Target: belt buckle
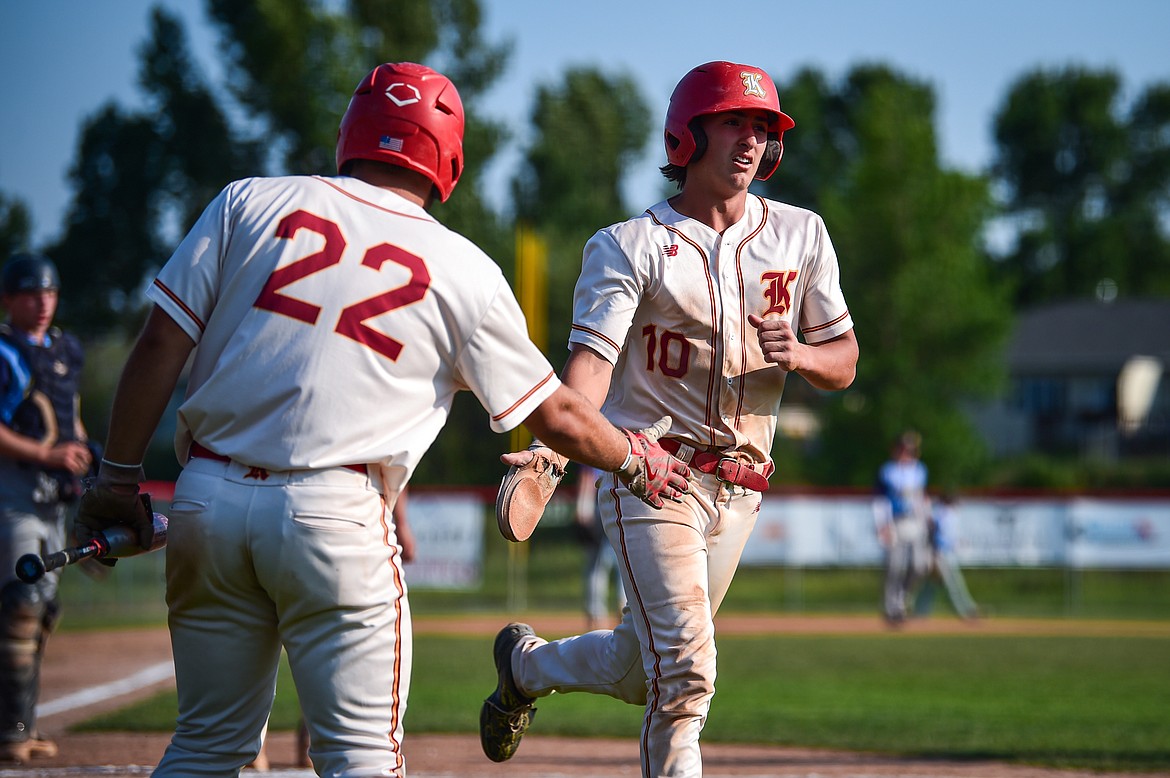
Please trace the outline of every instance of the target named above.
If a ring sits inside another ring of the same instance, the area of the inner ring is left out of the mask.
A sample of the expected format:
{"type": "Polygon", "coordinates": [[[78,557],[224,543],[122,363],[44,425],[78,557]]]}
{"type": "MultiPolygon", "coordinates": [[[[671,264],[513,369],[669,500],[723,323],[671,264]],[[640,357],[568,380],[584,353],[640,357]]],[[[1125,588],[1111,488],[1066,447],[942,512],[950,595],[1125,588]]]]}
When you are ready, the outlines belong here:
{"type": "Polygon", "coordinates": [[[739,485],[740,471],[743,466],[741,462],[732,457],[722,456],[716,464],[715,473],[718,479],[733,484],[739,485]]]}

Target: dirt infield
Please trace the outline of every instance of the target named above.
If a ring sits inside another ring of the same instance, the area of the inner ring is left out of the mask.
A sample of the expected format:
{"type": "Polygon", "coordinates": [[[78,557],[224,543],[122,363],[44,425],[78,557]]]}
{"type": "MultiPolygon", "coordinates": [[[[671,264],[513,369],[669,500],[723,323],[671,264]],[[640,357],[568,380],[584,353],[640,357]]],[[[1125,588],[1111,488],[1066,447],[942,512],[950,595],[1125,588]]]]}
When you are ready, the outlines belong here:
{"type": "MultiPolygon", "coordinates": [[[[114,632],[67,632],[54,636],[47,650],[43,671],[41,731],[58,743],[61,752],[53,759],[40,759],[25,768],[0,768],[0,777],[147,775],[164,750],[169,736],[125,733],[71,733],[68,728],[101,712],[117,708],[171,686],[169,640],[164,629],[137,629],[114,632]]],[[[417,777],[520,776],[638,776],[637,738],[576,740],[529,734],[518,757],[500,766],[483,758],[476,737],[455,735],[407,735],[405,750],[410,774],[417,777]]],[[[773,776],[777,778],[900,776],[933,776],[937,778],[1085,778],[1096,773],[1035,768],[994,763],[901,759],[882,755],[708,743],[703,748],[707,778],[726,776],[773,776]]],[[[970,624],[944,619],[910,623],[904,631],[927,634],[1109,634],[1170,635],[1170,622],[1099,622],[997,619],[970,624]]],[[[879,619],[872,617],[758,617],[720,616],[716,623],[720,633],[856,634],[888,632],[879,619]]],[[[467,634],[491,637],[505,619],[500,614],[447,619],[416,617],[416,634],[467,634]]],[[[269,738],[270,778],[312,775],[311,771],[292,769],[295,750],[292,733],[276,732],[269,738]]],[[[570,634],[582,628],[579,617],[531,614],[525,616],[544,634],[570,634]]],[[[1136,773],[1111,773],[1112,778],[1128,778],[1136,773]]]]}

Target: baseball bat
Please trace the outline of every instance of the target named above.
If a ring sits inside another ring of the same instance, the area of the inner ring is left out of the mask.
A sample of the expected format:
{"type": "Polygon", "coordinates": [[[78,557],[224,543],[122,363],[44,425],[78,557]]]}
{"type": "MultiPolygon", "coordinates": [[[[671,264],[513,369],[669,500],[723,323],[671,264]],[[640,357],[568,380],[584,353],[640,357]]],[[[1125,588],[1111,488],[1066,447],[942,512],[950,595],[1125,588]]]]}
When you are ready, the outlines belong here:
{"type": "Polygon", "coordinates": [[[156,550],[166,545],[169,520],[167,516],[153,511],[148,495],[142,494],[144,504],[153,517],[154,534],[151,546],[145,549],[138,544],[137,531],[128,526],[120,525],[107,528],[84,544],[66,548],[43,556],[33,553],[24,555],[17,560],[15,571],[18,578],[25,583],[36,583],[48,572],[90,558],[123,558],[156,550]]]}

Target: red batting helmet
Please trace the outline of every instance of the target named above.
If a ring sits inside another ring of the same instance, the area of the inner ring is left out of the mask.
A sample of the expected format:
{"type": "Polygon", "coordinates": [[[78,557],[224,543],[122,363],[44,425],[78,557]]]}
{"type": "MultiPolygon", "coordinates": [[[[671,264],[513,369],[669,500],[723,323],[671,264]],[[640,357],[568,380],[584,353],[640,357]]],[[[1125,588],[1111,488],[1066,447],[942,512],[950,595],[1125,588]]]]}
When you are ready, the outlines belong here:
{"type": "Polygon", "coordinates": [[[350,159],[370,159],[404,167],[425,175],[436,186],[441,201],[446,201],[462,173],[463,157],[464,110],[457,89],[447,77],[425,66],[413,63],[387,63],[375,68],[359,84],[341,121],[336,150],[336,162],[338,170],[350,159]]]}
{"type": "Polygon", "coordinates": [[[765,71],[755,67],[723,61],[714,61],[695,67],[679,81],[671,97],[665,123],[665,143],[668,161],[674,165],[682,167],[687,165],[696,149],[696,141],[688,125],[695,117],[733,110],[758,109],[770,112],[774,117],[768,128],[769,140],[778,142],[779,146],[774,162],[765,170],[762,163],[755,179],[766,180],[776,171],[782,154],[782,134],[796,125],[782,110],[774,83],[765,71]]]}

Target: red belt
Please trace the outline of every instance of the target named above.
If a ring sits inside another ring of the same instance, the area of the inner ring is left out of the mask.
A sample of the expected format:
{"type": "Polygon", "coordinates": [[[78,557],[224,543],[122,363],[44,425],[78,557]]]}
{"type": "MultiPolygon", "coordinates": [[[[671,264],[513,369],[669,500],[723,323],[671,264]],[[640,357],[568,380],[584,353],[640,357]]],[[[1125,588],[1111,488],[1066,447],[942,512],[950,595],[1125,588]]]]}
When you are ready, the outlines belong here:
{"type": "MultiPolygon", "coordinates": [[[[720,480],[758,492],[766,491],[769,487],[767,475],[771,474],[773,467],[771,463],[766,464],[764,468],[766,475],[756,471],[752,465],[714,452],[695,449],[689,458],[678,457],[693,469],[706,474],[714,474],[720,480]]],[[[667,438],[657,441],[667,452],[677,456],[684,445],[682,441],[672,438],[667,438]]]]}
{"type": "MultiPolygon", "coordinates": [[[[192,442],[189,451],[189,458],[202,458],[222,462],[232,462],[231,458],[214,452],[208,449],[196,442],[192,442]]],[[[342,466],[346,468],[362,474],[368,474],[367,464],[353,464],[342,466]]]]}

